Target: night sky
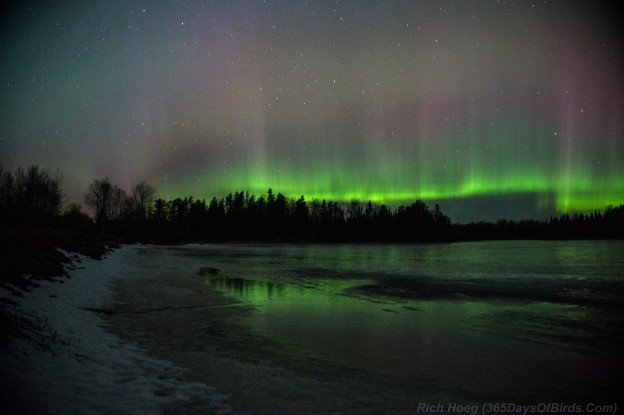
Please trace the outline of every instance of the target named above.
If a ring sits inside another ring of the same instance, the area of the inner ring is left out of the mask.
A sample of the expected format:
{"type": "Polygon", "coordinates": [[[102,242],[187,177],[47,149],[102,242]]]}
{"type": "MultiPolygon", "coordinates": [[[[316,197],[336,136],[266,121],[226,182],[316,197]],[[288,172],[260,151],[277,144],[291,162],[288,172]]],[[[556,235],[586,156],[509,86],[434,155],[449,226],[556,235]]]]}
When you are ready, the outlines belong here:
{"type": "Polygon", "coordinates": [[[9,170],[33,164],[63,173],[68,202],[80,202],[91,180],[106,176],[125,190],[145,179],[165,198],[184,197],[213,198],[241,189],[261,195],[270,187],[289,196],[347,201],[357,198],[396,206],[419,198],[438,204],[456,221],[505,218],[545,218],[549,213],[583,211],[624,203],[624,118],[623,45],[617,27],[622,15],[601,2],[461,1],[117,1],[22,2],[2,12],[0,80],[0,163],[9,170]]]}

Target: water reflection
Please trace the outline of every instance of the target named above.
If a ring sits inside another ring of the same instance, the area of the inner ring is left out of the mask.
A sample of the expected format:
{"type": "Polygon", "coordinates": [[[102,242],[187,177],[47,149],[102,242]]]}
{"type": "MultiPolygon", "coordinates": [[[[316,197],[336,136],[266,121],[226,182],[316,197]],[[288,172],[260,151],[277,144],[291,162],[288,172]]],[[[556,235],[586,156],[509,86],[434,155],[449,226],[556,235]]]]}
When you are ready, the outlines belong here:
{"type": "Polygon", "coordinates": [[[253,302],[255,301],[270,300],[276,297],[283,296],[286,288],[286,284],[269,281],[263,281],[241,278],[230,278],[225,277],[221,278],[214,278],[208,279],[208,284],[212,287],[217,289],[240,300],[253,302]]]}
{"type": "Polygon", "coordinates": [[[433,379],[443,390],[461,388],[476,394],[494,392],[524,400],[528,399],[611,396],[615,368],[624,369],[621,350],[622,304],[624,259],[621,255],[624,243],[512,241],[508,242],[435,245],[210,246],[203,262],[206,284],[256,308],[249,325],[263,335],[301,350],[346,365],[395,376],[433,379]]]}
{"type": "Polygon", "coordinates": [[[357,282],[329,280],[313,288],[287,283],[239,278],[213,278],[206,281],[213,287],[241,301],[255,306],[257,311],[249,321],[250,326],[261,335],[308,354],[343,365],[407,379],[424,379],[442,389],[461,389],[476,398],[489,393],[510,394],[510,385],[514,385],[513,396],[529,399],[577,396],[609,396],[610,370],[614,362],[608,359],[596,359],[595,351],[615,353],[612,336],[602,333],[608,343],[596,344],[594,338],[597,334],[590,323],[602,318],[587,315],[587,309],[549,303],[515,304],[457,300],[451,301],[430,300],[373,302],[344,294],[345,289],[357,282]],[[580,390],[576,383],[579,375],[585,383],[580,390]],[[565,360],[560,359],[562,353],[567,356],[565,360]],[[553,390],[553,384],[561,386],[553,390]]]}

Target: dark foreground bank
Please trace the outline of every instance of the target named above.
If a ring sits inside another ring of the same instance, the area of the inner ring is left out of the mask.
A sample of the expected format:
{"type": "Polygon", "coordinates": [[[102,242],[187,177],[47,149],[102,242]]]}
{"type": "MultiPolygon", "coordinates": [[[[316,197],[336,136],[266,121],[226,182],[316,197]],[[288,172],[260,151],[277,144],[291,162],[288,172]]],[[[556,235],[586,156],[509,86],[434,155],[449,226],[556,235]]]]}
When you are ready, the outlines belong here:
{"type": "Polygon", "coordinates": [[[12,295],[0,296],[0,344],[7,342],[11,336],[24,336],[25,332],[38,324],[32,317],[22,313],[17,301],[26,292],[39,286],[41,280],[50,280],[56,277],[68,277],[67,271],[75,266],[76,254],[95,259],[100,259],[118,245],[114,239],[88,233],[58,228],[47,228],[0,225],[0,289],[12,295]]]}
{"type": "Polygon", "coordinates": [[[118,245],[117,240],[110,237],[104,237],[91,233],[75,231],[59,228],[45,228],[21,226],[0,225],[0,276],[0,283],[6,288],[8,284],[22,288],[34,284],[33,280],[56,276],[67,275],[64,266],[71,262],[71,256],[59,251],[60,249],[69,253],[77,253],[95,259],[101,259],[105,254],[118,245]]]}
{"type": "Polygon", "coordinates": [[[134,343],[125,341],[110,333],[100,311],[112,307],[114,300],[112,288],[119,277],[136,272],[132,265],[135,256],[132,247],[123,246],[110,253],[101,261],[79,255],[75,256],[72,269],[67,269],[68,278],[60,278],[40,280],[36,289],[24,292],[20,298],[0,289],[0,298],[14,297],[16,305],[11,310],[19,309],[21,332],[0,346],[0,401],[3,413],[18,414],[159,414],[228,413],[228,407],[222,404],[223,398],[214,388],[202,383],[185,382],[178,379],[189,369],[174,366],[169,362],[148,355],[134,343]],[[23,323],[25,317],[31,322],[27,325],[23,323]]]}

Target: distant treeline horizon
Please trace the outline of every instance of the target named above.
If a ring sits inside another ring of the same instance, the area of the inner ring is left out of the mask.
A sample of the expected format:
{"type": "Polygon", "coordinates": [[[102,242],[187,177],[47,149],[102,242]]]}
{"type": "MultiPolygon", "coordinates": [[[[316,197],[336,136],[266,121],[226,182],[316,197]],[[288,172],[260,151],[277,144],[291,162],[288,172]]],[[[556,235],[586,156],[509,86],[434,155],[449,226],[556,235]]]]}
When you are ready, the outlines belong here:
{"type": "Polygon", "coordinates": [[[125,240],[161,243],[176,243],[188,241],[383,242],[447,242],[492,239],[577,239],[624,238],[624,205],[610,207],[587,214],[580,213],[553,215],[545,220],[500,220],[496,222],[473,222],[466,224],[452,223],[436,203],[432,209],[422,199],[393,209],[384,204],[375,204],[354,199],[347,203],[328,200],[306,200],[304,195],[292,198],[268,189],[266,195],[257,196],[244,191],[237,191],[220,198],[214,197],[209,201],[189,197],[167,200],[157,197],[156,189],[143,180],[132,187],[129,194],[106,178],[94,180],[85,191],[84,201],[91,214],[85,213],[81,205],[73,203],[63,207],[62,176],[34,166],[16,169],[15,173],[5,171],[0,164],[0,223],[12,225],[52,226],[119,237],[125,240]]]}

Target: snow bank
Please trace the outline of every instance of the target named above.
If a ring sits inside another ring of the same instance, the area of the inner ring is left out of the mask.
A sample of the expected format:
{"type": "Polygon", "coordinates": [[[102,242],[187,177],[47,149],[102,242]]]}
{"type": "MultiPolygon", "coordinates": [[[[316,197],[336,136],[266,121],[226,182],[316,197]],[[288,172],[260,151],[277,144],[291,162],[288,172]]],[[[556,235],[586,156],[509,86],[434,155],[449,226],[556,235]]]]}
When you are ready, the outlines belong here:
{"type": "MultiPolygon", "coordinates": [[[[125,246],[115,251],[103,260],[99,261],[76,255],[75,267],[68,267],[70,279],[60,278],[54,281],[42,281],[38,287],[18,300],[22,312],[34,318],[39,329],[31,332],[33,339],[14,338],[0,350],[0,366],[2,370],[0,385],[26,412],[131,414],[171,412],[178,413],[193,413],[198,412],[229,413],[229,408],[221,402],[226,398],[206,384],[181,382],[177,378],[184,370],[164,361],[150,357],[135,345],[126,343],[107,331],[100,315],[86,308],[104,309],[111,306],[113,299],[112,286],[116,280],[140,271],[133,266],[138,246],[125,246]]],[[[7,292],[0,290],[0,296],[17,300],[7,292]]]]}

